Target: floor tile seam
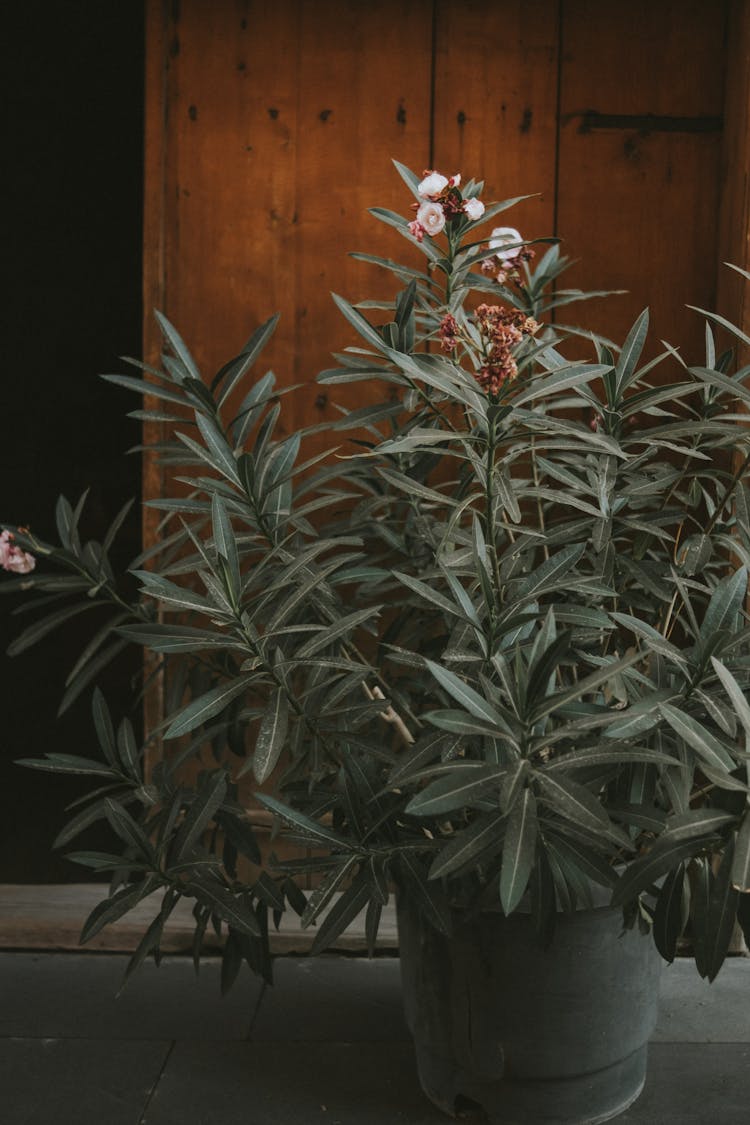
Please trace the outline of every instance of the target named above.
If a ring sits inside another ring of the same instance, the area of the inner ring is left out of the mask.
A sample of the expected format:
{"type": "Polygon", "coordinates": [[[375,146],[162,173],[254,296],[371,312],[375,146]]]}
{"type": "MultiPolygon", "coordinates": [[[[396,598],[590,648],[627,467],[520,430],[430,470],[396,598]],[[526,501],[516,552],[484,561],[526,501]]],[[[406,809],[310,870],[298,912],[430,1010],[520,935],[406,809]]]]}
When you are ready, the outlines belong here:
{"type": "Polygon", "coordinates": [[[649,1041],[649,1048],[667,1046],[678,1047],[685,1046],[708,1047],[750,1047],[750,1036],[746,1039],[717,1039],[713,1040],[699,1039],[653,1039],[649,1041]]]}
{"type": "MultiPolygon", "coordinates": [[[[4,1042],[16,1042],[20,1041],[31,1042],[93,1042],[173,1044],[176,1040],[169,1036],[154,1037],[146,1036],[124,1036],[108,1037],[100,1033],[95,1035],[77,1035],[49,1033],[45,1034],[0,1034],[0,1045],[4,1042]]],[[[190,1039],[186,1037],[184,1041],[193,1041],[208,1042],[204,1037],[190,1039]]],[[[215,1042],[241,1041],[236,1037],[234,1040],[211,1040],[215,1042]]]]}
{"type": "Polygon", "coordinates": [[[154,1097],[163,1077],[176,1045],[177,1040],[171,1040],[168,1047],[158,1073],[150,1089],[147,1093],[145,1102],[141,1113],[138,1120],[138,1125],[146,1125],[146,1120],[148,1112],[154,1097]]]}

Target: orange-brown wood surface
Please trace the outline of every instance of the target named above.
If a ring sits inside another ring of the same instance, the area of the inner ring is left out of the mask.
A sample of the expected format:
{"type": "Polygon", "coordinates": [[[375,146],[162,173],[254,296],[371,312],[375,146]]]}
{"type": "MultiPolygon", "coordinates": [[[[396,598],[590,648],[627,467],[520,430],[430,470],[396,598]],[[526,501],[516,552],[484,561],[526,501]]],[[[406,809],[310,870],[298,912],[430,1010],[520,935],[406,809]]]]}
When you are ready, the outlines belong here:
{"type": "Polygon", "coordinates": [[[566,249],[579,263],[570,273],[570,281],[585,288],[626,289],[627,294],[573,309],[588,325],[621,341],[637,314],[648,304],[655,343],[664,339],[679,347],[689,363],[704,361],[702,319],[685,309],[686,303],[709,308],[714,305],[717,267],[718,172],[720,155],[725,21],[725,5],[678,0],[615,2],[588,0],[563,4],[557,227],[566,249]],[[598,127],[591,111],[610,119],[605,128],[598,127]]]}
{"type": "MultiPolygon", "coordinates": [[[[314,387],[314,376],[352,335],[328,296],[332,289],[350,298],[383,297],[392,290],[389,275],[347,257],[352,248],[408,258],[411,250],[397,234],[369,217],[367,208],[378,204],[406,213],[411,199],[389,162],[395,157],[419,171],[429,166],[485,179],[487,199],[537,193],[507,216],[531,238],[556,233],[576,260],[569,284],[630,291],[624,296],[572,308],[561,319],[586,322],[617,339],[645,304],[652,306],[655,336],[678,343],[697,360],[703,328],[684,304],[712,305],[716,296],[717,239],[728,2],[689,0],[545,0],[487,3],[444,0],[276,0],[183,0],[179,5],[151,0],[148,31],[146,270],[147,351],[157,350],[149,312],[157,301],[190,343],[207,377],[242,345],[254,327],[277,310],[283,319],[264,360],[284,385],[301,382],[306,388],[285,404],[284,427],[307,425],[334,415],[327,396],[314,387]],[[607,128],[592,126],[592,113],[609,116],[607,128]]],[[[148,470],[146,492],[159,490],[159,475],[148,470]]],[[[725,223],[736,223],[740,211],[733,205],[725,223]]]]}
{"type": "MultiPolygon", "coordinates": [[[[743,0],[732,0],[729,10],[725,98],[725,119],[720,174],[721,205],[719,231],[719,259],[722,264],[719,271],[717,304],[720,312],[739,326],[746,334],[750,334],[750,303],[747,283],[737,272],[728,268],[725,263],[730,263],[750,271],[750,6],[743,0]]],[[[750,360],[750,349],[745,346],[742,350],[742,359],[745,364],[750,360]]]]}

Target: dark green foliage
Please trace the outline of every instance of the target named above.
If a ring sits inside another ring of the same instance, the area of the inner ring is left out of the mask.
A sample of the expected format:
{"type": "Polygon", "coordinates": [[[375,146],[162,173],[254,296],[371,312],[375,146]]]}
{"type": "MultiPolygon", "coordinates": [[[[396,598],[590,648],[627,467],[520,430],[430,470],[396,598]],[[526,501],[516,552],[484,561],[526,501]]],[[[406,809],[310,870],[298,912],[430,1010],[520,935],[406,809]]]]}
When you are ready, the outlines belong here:
{"type": "MultiPolygon", "coordinates": [[[[304,433],[280,436],[281,395],[272,372],[252,373],[277,319],[260,326],[241,353],[205,383],[177,330],[160,315],[165,344],[162,368],[109,380],[174,405],[157,451],[181,488],[150,503],[163,513],[162,537],[119,579],[107,558],[122,512],[99,543],[79,539],[80,510],[61,498],[57,507],[58,547],[17,530],[18,545],[40,557],[39,570],[0,586],[43,595],[19,607],[44,611],[10,646],[18,654],[87,608],[100,611],[93,638],[68,678],[65,704],[87,686],[120,647],[135,642],[155,654],[166,685],[167,715],[146,737],[149,749],[165,739],[162,760],[149,774],[127,721],[116,732],[100,694],[92,704],[100,754],[68,756],[49,751],[34,768],[90,774],[97,785],[58,841],[66,844],[96,818],[113,828],[113,853],[75,852],[77,862],[112,873],[111,895],[86,922],[85,938],[153,893],[163,896],[131,966],[158,952],[163,926],[181,896],[194,899],[196,962],[207,926],[226,935],[221,987],[229,988],[243,963],[269,977],[268,920],[289,907],[317,929],[314,950],[328,946],[361,911],[371,949],[392,885],[415,901],[439,930],[450,931],[453,910],[530,906],[542,944],[552,941],[556,912],[589,904],[592,883],[610,888],[629,925],[653,915],[656,945],[668,960],[689,928],[700,972],[713,980],[724,958],[735,919],[747,930],[750,892],[750,703],[750,636],[746,615],[750,553],[750,432],[746,420],[748,369],[733,371],[730,354],[717,358],[709,326],[705,362],[679,367],[672,349],[646,360],[648,313],[641,314],[619,350],[580,330],[554,329],[544,321],[549,311],[586,295],[551,287],[566,265],[555,244],[501,285],[475,268],[492,253],[463,216],[447,232],[447,248],[425,235],[426,272],[369,255],[357,255],[394,274],[401,287],[391,304],[334,302],[362,339],[319,378],[327,384],[365,381],[383,394],[331,425],[337,458],[304,457],[304,433]],[[514,344],[515,375],[488,394],[477,379],[488,356],[478,321],[464,304],[471,291],[539,322],[514,344]],[[261,804],[309,855],[265,868],[236,783],[252,771],[261,804]],[[441,321],[450,311],[458,340],[448,355],[438,348],[441,321]],[[569,361],[556,346],[566,338],[591,354],[569,361]],[[295,880],[313,872],[321,881],[306,895],[295,880]]],[[[410,239],[406,218],[376,208],[372,214],[410,239]]],[[[411,191],[417,178],[397,166],[411,191]]]]}

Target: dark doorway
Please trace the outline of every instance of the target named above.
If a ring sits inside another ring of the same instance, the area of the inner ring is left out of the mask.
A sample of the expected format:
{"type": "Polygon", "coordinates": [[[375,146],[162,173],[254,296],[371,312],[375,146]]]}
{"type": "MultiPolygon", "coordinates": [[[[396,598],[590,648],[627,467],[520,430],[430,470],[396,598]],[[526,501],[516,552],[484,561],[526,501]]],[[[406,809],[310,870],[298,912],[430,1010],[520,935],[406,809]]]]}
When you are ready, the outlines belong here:
{"type": "MultiPolygon", "coordinates": [[[[10,4],[3,7],[5,148],[3,372],[0,383],[0,521],[31,525],[43,539],[54,535],[53,505],[60,492],[74,501],[90,485],[87,524],[90,534],[101,537],[107,521],[128,497],[140,495],[140,460],[124,452],[140,438],[137,424],[124,415],[139,404],[98,378],[99,373],[122,369],[118,355],[140,355],[143,104],[143,13],[140,3],[71,2],[10,4]]],[[[0,655],[0,883],[83,881],[87,872],[50,853],[50,845],[65,818],[64,805],[89,788],[84,782],[17,767],[13,760],[55,750],[87,754],[93,750],[89,690],[58,723],[55,719],[66,676],[88,635],[71,624],[14,660],[0,655]]],[[[135,655],[109,673],[106,690],[115,712],[129,706],[128,679],[138,670],[135,655]]],[[[0,639],[2,651],[30,618],[10,616],[14,597],[0,597],[0,639]]],[[[139,505],[135,505],[122,539],[119,561],[123,565],[139,550],[139,505]]]]}

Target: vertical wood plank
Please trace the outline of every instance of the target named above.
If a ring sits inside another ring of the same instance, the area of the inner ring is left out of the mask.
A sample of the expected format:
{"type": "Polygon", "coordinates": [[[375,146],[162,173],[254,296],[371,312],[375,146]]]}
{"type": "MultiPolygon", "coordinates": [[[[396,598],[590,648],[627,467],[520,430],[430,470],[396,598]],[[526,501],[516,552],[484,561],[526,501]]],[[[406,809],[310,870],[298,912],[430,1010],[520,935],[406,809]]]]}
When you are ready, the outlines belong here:
{"type": "Polygon", "coordinates": [[[585,323],[620,341],[644,304],[652,308],[653,340],[664,339],[681,346],[687,361],[703,361],[703,328],[699,317],[683,308],[687,303],[711,307],[715,299],[717,188],[721,135],[716,123],[704,120],[721,116],[723,100],[721,77],[724,46],[724,5],[666,0],[662,4],[585,1],[563,4],[558,211],[558,227],[569,253],[581,263],[569,274],[570,282],[584,288],[627,289],[627,294],[585,306],[585,323]],[[654,115],[680,120],[662,123],[610,121],[608,128],[589,128],[583,115],[590,110],[609,115],[654,115]]]}
{"type": "MultiPolygon", "coordinates": [[[[144,197],[143,236],[143,271],[142,294],[144,314],[143,333],[143,354],[145,361],[152,364],[158,359],[159,345],[151,310],[164,307],[165,270],[164,266],[166,209],[165,190],[165,165],[167,141],[167,42],[169,21],[167,0],[146,4],[145,43],[144,197]]],[[[143,453],[142,467],[143,492],[146,497],[160,495],[163,490],[162,473],[154,455],[147,451],[143,453]]],[[[143,533],[145,542],[153,541],[158,521],[158,513],[143,507],[143,533]]],[[[144,443],[149,444],[158,441],[161,435],[160,423],[146,421],[143,426],[144,443]]],[[[156,408],[156,399],[146,402],[147,408],[156,408]]]]}
{"type": "MultiPolygon", "coordinates": [[[[364,251],[421,266],[421,256],[396,232],[373,218],[367,208],[381,205],[406,215],[413,198],[392,165],[393,158],[421,170],[430,125],[432,0],[381,1],[364,5],[355,1],[319,0],[304,7],[300,29],[298,84],[299,103],[295,259],[298,303],[295,326],[295,381],[304,384],[304,391],[294,395],[287,418],[294,428],[337,416],[328,399],[313,382],[318,371],[331,365],[331,353],[346,343],[360,342],[331,301],[332,290],[352,301],[391,298],[399,283],[387,272],[349,257],[349,251],[364,251]]],[[[382,387],[359,385],[335,389],[335,401],[351,407],[383,395],[382,387]]]]}
{"type": "MultiPolygon", "coordinates": [[[[742,0],[731,0],[727,39],[728,49],[725,93],[724,126],[720,177],[721,199],[719,230],[719,259],[721,263],[729,262],[750,271],[750,6],[742,0]]],[[[721,313],[740,327],[746,334],[750,334],[750,284],[734,271],[722,266],[718,276],[718,308],[721,313]]],[[[750,349],[741,348],[741,361],[746,364],[750,359],[750,349]]]]}
{"type": "Polygon", "coordinates": [[[553,234],[555,181],[559,34],[557,0],[502,0],[491,5],[473,0],[459,4],[436,0],[436,30],[434,136],[434,165],[447,174],[460,170],[464,176],[485,179],[484,199],[492,200],[539,193],[502,217],[530,238],[553,234]]]}

